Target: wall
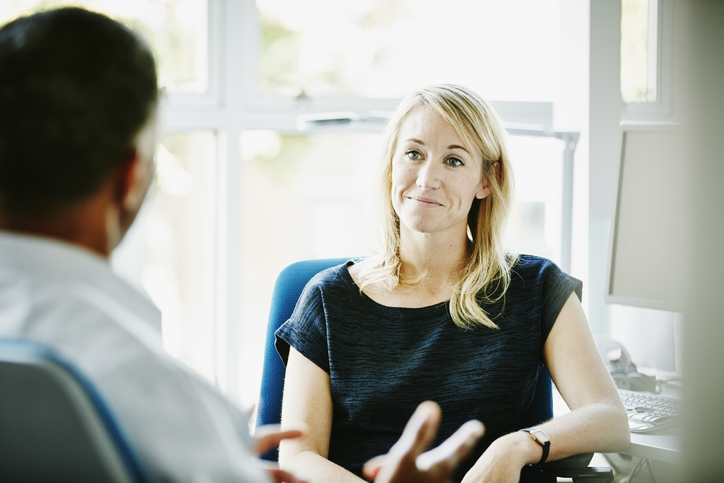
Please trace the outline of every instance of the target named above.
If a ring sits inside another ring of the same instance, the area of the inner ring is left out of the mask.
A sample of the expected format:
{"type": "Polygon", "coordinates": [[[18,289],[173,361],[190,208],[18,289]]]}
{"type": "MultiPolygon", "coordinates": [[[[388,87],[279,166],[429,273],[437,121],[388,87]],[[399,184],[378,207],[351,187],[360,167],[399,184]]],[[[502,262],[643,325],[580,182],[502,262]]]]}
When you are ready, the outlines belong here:
{"type": "Polygon", "coordinates": [[[678,1],[677,6],[677,46],[679,50],[675,93],[675,100],[681,106],[689,131],[689,156],[681,161],[682,184],[686,189],[672,195],[680,198],[682,203],[687,203],[690,214],[690,252],[693,256],[690,268],[690,294],[684,336],[684,369],[686,418],[683,445],[685,456],[686,481],[696,483],[723,481],[724,459],[721,455],[724,444],[724,413],[722,409],[724,398],[724,298],[721,291],[724,286],[724,259],[721,253],[724,237],[724,138],[721,133],[724,122],[724,6],[724,1],[678,1]]]}

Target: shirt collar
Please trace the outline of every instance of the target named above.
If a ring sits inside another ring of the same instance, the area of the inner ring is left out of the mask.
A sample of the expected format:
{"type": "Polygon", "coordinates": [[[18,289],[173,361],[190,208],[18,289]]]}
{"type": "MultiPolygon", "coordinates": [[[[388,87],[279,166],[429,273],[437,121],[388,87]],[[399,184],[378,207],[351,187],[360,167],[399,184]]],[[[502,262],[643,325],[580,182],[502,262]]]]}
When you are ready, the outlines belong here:
{"type": "Polygon", "coordinates": [[[70,279],[91,284],[111,294],[140,317],[152,324],[154,329],[160,334],[160,312],[146,294],[138,290],[113,272],[108,259],[84,247],[57,239],[0,230],[0,269],[20,270],[39,275],[46,274],[70,279]]]}

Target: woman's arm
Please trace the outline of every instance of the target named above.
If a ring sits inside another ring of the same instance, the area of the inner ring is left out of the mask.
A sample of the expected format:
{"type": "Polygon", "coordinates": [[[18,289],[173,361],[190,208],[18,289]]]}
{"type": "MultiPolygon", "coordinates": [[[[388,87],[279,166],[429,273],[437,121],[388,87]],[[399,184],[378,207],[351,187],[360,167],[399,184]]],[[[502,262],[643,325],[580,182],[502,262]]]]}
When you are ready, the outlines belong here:
{"type": "Polygon", "coordinates": [[[333,481],[337,483],[353,482],[360,483],[364,481],[350,472],[328,460],[329,448],[333,414],[331,394],[331,384],[329,374],[291,347],[286,370],[282,410],[282,427],[296,427],[303,425],[307,427],[302,437],[282,441],[279,450],[279,459],[280,467],[304,478],[311,483],[333,481]]]}
{"type": "Polygon", "coordinates": [[[544,360],[553,380],[571,412],[541,426],[551,439],[551,460],[559,459],[576,454],[594,452],[612,452],[626,449],[631,444],[627,415],[617,390],[596,346],[580,302],[576,295],[572,294],[564,306],[544,346],[544,360]]]}
{"type": "MultiPolygon", "coordinates": [[[[612,452],[626,449],[630,443],[630,437],[626,413],[617,391],[597,349],[578,297],[573,292],[563,307],[544,345],[544,360],[554,382],[570,409],[570,413],[537,426],[544,430],[551,440],[548,461],[561,459],[575,454],[597,452],[612,452]]],[[[483,481],[518,481],[521,468],[525,465],[538,462],[542,455],[542,448],[527,433],[515,432],[495,440],[465,477],[464,482],[483,481]]]]}

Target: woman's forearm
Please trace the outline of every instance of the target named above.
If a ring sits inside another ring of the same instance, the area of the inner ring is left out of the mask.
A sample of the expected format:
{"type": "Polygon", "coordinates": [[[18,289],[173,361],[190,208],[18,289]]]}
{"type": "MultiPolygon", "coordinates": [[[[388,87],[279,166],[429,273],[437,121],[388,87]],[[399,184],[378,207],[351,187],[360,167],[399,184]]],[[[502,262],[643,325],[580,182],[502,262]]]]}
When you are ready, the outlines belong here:
{"type": "Polygon", "coordinates": [[[600,402],[584,406],[539,426],[547,434],[551,441],[549,460],[555,460],[582,453],[601,452],[616,452],[626,450],[631,442],[626,413],[623,407],[617,404],[600,402]]]}
{"type": "Polygon", "coordinates": [[[285,470],[290,471],[306,480],[310,483],[323,483],[332,481],[336,483],[367,483],[349,471],[332,462],[318,454],[312,451],[302,451],[302,452],[292,455],[280,460],[280,466],[285,470]]]}
{"type": "MultiPolygon", "coordinates": [[[[625,410],[616,404],[604,403],[594,403],[572,411],[565,415],[537,426],[544,431],[550,440],[550,450],[547,460],[552,461],[583,453],[623,451],[631,444],[625,410]]],[[[466,475],[462,483],[478,483],[484,481],[518,481],[522,467],[539,462],[543,452],[543,448],[524,432],[515,432],[503,436],[495,440],[466,475]]]]}

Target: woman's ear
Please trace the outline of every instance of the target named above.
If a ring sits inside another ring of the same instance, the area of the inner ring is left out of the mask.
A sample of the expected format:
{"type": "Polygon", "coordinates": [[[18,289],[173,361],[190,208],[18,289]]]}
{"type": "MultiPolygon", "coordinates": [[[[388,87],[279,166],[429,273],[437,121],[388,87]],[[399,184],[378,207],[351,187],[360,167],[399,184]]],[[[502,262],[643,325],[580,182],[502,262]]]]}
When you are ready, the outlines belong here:
{"type": "Polygon", "coordinates": [[[490,193],[490,189],[488,181],[484,178],[481,183],[481,187],[478,191],[475,196],[476,198],[481,200],[487,197],[490,193]]]}
{"type": "MultiPolygon", "coordinates": [[[[481,188],[476,194],[476,199],[483,199],[490,195],[490,188],[488,179],[484,177],[481,184],[481,188]]],[[[493,175],[497,179],[499,179],[500,167],[500,163],[496,161],[493,165],[493,175]]]]}

